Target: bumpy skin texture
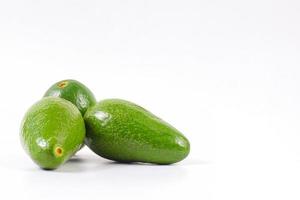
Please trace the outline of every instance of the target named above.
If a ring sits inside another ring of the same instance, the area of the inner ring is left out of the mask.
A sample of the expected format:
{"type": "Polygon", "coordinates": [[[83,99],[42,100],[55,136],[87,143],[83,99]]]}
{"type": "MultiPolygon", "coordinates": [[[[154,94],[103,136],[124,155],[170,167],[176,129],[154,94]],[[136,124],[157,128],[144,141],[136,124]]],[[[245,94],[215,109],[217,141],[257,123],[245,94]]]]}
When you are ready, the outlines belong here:
{"type": "Polygon", "coordinates": [[[66,161],[79,149],[83,142],[85,135],[85,125],[81,114],[74,104],[68,101],[60,98],[52,97],[46,97],[35,104],[28,110],[23,119],[20,133],[21,141],[25,150],[36,164],[45,169],[55,169],[66,161]]]}
{"type": "Polygon", "coordinates": [[[84,117],[86,125],[86,135],[85,144],[93,151],[97,154],[105,158],[121,162],[140,162],[162,164],[170,164],[178,162],[184,159],[189,154],[190,148],[189,141],[180,132],[170,125],[143,108],[130,102],[119,99],[108,99],[98,103],[87,111],[84,117]]]}
{"type": "Polygon", "coordinates": [[[63,80],[56,83],[49,88],[46,92],[44,96],[45,97],[50,96],[59,97],[67,100],[73,103],[73,104],[77,106],[81,113],[83,115],[89,107],[94,105],[96,102],[96,100],[93,94],[86,86],[79,82],[75,80],[63,80]]]}

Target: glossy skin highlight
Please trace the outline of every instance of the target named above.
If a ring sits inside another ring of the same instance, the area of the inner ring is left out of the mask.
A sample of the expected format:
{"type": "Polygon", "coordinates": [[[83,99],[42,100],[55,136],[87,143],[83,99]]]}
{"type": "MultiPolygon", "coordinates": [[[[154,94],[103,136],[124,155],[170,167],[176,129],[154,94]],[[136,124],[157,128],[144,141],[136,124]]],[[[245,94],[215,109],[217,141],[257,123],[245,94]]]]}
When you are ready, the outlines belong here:
{"type": "Polygon", "coordinates": [[[97,154],[105,158],[121,162],[140,162],[160,164],[170,164],[178,162],[184,159],[189,154],[190,148],[189,142],[185,136],[173,127],[143,108],[131,102],[119,99],[109,99],[101,101],[87,111],[84,117],[86,125],[86,135],[85,144],[93,151],[97,154]]]}
{"type": "Polygon", "coordinates": [[[68,160],[82,145],[85,135],[85,127],[83,119],[78,109],[70,102],[61,98],[51,97],[45,97],[32,106],[27,112],[24,117],[21,126],[20,135],[22,144],[25,150],[36,164],[45,169],[55,169],[68,160]]]}
{"type": "Polygon", "coordinates": [[[89,107],[93,106],[96,102],[96,100],[92,92],[83,84],[78,81],[69,79],[70,80],[63,80],[58,82],[54,84],[48,89],[44,95],[44,97],[50,96],[63,98],[73,103],[80,111],[83,116],[84,114],[89,107]]]}

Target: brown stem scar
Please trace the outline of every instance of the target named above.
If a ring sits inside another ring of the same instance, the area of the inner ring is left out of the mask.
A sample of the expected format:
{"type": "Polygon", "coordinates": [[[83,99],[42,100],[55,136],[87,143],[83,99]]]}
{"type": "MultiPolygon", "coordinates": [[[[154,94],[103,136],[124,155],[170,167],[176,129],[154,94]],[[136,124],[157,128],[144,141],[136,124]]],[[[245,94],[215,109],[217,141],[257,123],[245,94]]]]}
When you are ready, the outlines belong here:
{"type": "Polygon", "coordinates": [[[62,155],[63,151],[61,147],[56,147],[55,150],[55,155],[59,157],[62,155]]]}
{"type": "Polygon", "coordinates": [[[63,88],[67,86],[68,82],[67,81],[63,81],[59,83],[58,82],[58,87],[61,88],[63,88]]]}

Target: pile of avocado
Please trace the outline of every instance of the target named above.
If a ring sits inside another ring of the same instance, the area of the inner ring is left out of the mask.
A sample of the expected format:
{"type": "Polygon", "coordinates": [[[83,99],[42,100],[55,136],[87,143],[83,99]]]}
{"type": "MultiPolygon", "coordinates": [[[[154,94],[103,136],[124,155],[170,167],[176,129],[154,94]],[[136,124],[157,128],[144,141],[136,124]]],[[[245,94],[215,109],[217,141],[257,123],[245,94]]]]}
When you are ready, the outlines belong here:
{"type": "Polygon", "coordinates": [[[143,108],[131,102],[119,99],[109,99],[103,100],[97,103],[93,93],[83,84],[75,80],[63,80],[52,85],[46,92],[43,98],[32,106],[27,112],[24,117],[21,126],[20,134],[22,145],[33,161],[43,169],[55,169],[67,161],[79,150],[86,144],[93,152],[104,158],[124,163],[139,162],[158,164],[170,164],[178,162],[184,159],[189,154],[190,148],[190,144],[186,137],[173,127],[143,108]]]}

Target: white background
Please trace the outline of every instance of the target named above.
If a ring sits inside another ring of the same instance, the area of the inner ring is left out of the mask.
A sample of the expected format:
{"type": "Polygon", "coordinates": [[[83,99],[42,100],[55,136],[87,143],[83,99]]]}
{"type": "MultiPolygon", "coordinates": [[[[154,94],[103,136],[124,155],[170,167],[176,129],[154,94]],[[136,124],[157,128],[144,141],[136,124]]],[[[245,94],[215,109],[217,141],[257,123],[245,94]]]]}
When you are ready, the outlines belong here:
{"type": "Polygon", "coordinates": [[[98,1],[94,0],[4,1],[0,1],[0,125],[0,199],[81,199],[195,199],[199,200],[248,199],[300,199],[300,89],[300,4],[298,0],[260,0],[244,1],[238,0],[186,1],[172,0],[98,1]],[[86,84],[95,94],[98,100],[115,97],[129,100],[141,105],[172,124],[186,135],[191,142],[191,153],[187,159],[175,165],[168,166],[116,164],[99,157],[85,147],[77,156],[56,171],[44,171],[38,168],[23,151],[19,141],[19,126],[24,113],[32,104],[40,99],[48,87],[55,82],[67,78],[76,79],[86,84]]]}

